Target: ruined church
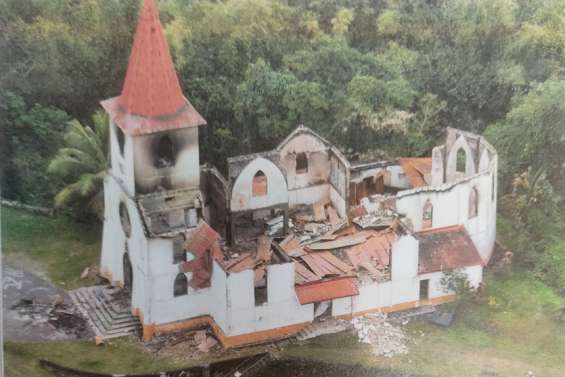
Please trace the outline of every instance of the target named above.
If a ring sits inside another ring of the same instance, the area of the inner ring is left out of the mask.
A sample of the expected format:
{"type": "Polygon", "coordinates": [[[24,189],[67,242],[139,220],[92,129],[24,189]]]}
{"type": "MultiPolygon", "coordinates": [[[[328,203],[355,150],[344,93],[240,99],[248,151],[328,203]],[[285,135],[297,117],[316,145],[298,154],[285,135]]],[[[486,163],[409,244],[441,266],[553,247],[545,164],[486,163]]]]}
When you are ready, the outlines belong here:
{"type": "Polygon", "coordinates": [[[199,160],[199,129],[207,123],[182,93],[154,0],[143,1],[123,88],[120,96],[100,102],[109,115],[111,166],[104,182],[105,209],[100,272],[112,285],[125,287],[130,295],[132,313],[140,319],[145,340],[159,333],[208,326],[225,347],[260,343],[292,336],[320,318],[350,318],[372,312],[392,312],[448,302],[455,295],[440,282],[447,271],[462,271],[474,288],[482,282],[483,270],[494,249],[496,228],[497,151],[481,136],[449,128],[444,143],[434,147],[430,158],[400,158],[383,161],[351,161],[338,148],[310,128],[300,125],[273,150],[228,159],[226,175],[199,160]]]}

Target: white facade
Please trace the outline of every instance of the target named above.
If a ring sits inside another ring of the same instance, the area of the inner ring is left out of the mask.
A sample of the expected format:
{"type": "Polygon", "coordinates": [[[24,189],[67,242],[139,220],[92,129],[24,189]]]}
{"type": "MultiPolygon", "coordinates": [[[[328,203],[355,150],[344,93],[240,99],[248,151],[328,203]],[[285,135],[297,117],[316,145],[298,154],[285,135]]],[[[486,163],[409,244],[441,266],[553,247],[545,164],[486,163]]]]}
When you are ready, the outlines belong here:
{"type": "MultiPolygon", "coordinates": [[[[187,294],[174,296],[175,279],[179,273],[179,265],[174,258],[174,238],[179,232],[158,236],[150,234],[138,202],[139,191],[154,190],[155,182],[164,176],[170,178],[174,188],[198,188],[199,174],[194,173],[198,163],[197,130],[176,131],[186,150],[180,150],[175,165],[164,170],[144,168],[152,162],[150,143],[158,136],[137,138],[124,135],[123,152],[119,144],[116,126],[111,124],[111,171],[105,180],[105,215],[100,272],[114,284],[123,285],[125,281],[124,259],[127,252],[132,271],[131,296],[132,311],[140,316],[144,326],[158,327],[202,317],[210,318],[226,338],[306,324],[314,320],[314,304],[300,305],[295,290],[294,262],[271,264],[266,267],[267,299],[264,304],[256,305],[254,295],[255,273],[250,269],[235,273],[227,273],[218,262],[213,262],[210,286],[202,289],[188,288],[187,294]],[[120,203],[127,209],[131,231],[123,228],[120,213],[120,203]]],[[[400,165],[395,163],[367,168],[355,173],[355,181],[362,181],[365,177],[383,174],[386,184],[401,190],[393,196],[396,212],[405,218],[415,232],[424,229],[423,214],[425,204],[429,202],[433,206],[431,229],[463,224],[483,260],[488,261],[494,246],[496,231],[496,190],[497,156],[493,148],[481,139],[474,151],[467,144],[468,133],[451,136],[453,143],[435,148],[432,157],[431,186],[412,188],[400,165]],[[468,160],[464,172],[455,171],[457,162],[454,156],[461,148],[468,160]],[[470,197],[473,189],[477,197],[477,210],[473,212],[470,197]]],[[[279,162],[258,156],[249,160],[232,179],[225,202],[229,211],[246,211],[286,205],[291,208],[297,205],[330,202],[341,217],[347,214],[349,183],[352,175],[349,163],[333,146],[307,129],[301,127],[278,148],[279,162]],[[267,195],[255,196],[252,191],[253,178],[260,170],[267,178],[267,195]],[[308,159],[308,170],[297,173],[297,155],[304,153],[308,159]]],[[[359,295],[332,300],[331,316],[349,316],[374,311],[401,310],[453,296],[453,292],[446,292],[440,283],[444,271],[419,274],[419,241],[415,233],[398,236],[391,248],[390,280],[375,282],[358,282],[359,295]],[[425,303],[420,296],[421,280],[429,280],[429,289],[425,303]]],[[[483,264],[462,267],[472,285],[477,287],[482,280],[483,264]]],[[[192,273],[185,273],[190,281],[192,273]]],[[[202,215],[209,216],[206,208],[202,215]]]]}

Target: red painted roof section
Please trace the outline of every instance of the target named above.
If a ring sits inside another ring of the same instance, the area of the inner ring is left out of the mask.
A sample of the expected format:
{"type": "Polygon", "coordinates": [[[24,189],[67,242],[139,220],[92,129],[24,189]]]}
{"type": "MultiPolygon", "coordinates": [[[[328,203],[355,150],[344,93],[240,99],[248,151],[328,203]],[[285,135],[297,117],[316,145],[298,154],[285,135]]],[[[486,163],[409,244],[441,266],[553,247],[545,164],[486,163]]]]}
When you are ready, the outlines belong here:
{"type": "Polygon", "coordinates": [[[463,225],[457,225],[441,228],[432,229],[421,231],[416,233],[420,241],[419,248],[419,273],[425,273],[450,270],[460,268],[479,265],[483,265],[483,261],[479,253],[469,235],[463,225]]]}
{"type": "Polygon", "coordinates": [[[404,172],[412,187],[418,187],[427,186],[428,184],[425,179],[426,175],[430,176],[432,167],[432,158],[400,158],[400,163],[404,172]]]}
{"type": "Polygon", "coordinates": [[[345,277],[331,280],[318,281],[298,286],[295,287],[296,294],[301,305],[329,300],[343,297],[347,297],[359,295],[359,291],[354,278],[350,277],[345,277]]]}
{"type": "Polygon", "coordinates": [[[127,134],[138,135],[168,130],[202,125],[207,123],[190,104],[183,95],[175,69],[168,44],[164,34],[158,11],[154,0],[144,0],[140,14],[121,96],[104,101],[102,105],[115,121],[127,134]]]}
{"type": "Polygon", "coordinates": [[[212,259],[221,262],[222,258],[222,254],[219,242],[220,237],[218,233],[205,222],[203,220],[194,231],[185,245],[185,249],[195,256],[191,261],[181,263],[179,266],[179,271],[184,273],[191,272],[193,277],[189,283],[192,288],[199,289],[209,287],[211,282],[212,266],[212,259]]]}

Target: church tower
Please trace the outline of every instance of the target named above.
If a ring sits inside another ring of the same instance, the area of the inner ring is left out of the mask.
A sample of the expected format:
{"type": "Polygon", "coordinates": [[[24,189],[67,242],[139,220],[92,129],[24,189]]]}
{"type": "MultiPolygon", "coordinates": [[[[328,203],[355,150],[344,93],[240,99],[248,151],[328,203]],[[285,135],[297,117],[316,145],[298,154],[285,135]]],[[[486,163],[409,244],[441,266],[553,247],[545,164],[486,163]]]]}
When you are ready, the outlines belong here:
{"type": "Polygon", "coordinates": [[[199,189],[199,163],[198,127],[207,123],[183,95],[173,63],[168,45],[154,0],[144,0],[140,14],[126,76],[121,95],[101,102],[110,117],[110,132],[111,174],[119,181],[129,197],[152,193],[158,191],[178,189],[199,189]]]}

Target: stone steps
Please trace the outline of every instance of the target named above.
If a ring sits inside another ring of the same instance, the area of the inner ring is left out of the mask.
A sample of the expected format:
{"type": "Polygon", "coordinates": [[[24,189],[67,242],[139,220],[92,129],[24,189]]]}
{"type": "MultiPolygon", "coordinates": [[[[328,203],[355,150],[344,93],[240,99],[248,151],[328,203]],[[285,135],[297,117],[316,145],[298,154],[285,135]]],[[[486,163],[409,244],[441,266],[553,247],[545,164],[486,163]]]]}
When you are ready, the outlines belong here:
{"type": "Polygon", "coordinates": [[[92,287],[82,287],[69,292],[72,301],[87,319],[96,336],[97,341],[101,341],[122,336],[135,335],[139,336],[141,332],[141,324],[137,318],[132,315],[130,309],[125,305],[117,303],[112,294],[116,289],[104,286],[94,286],[92,287]]]}

